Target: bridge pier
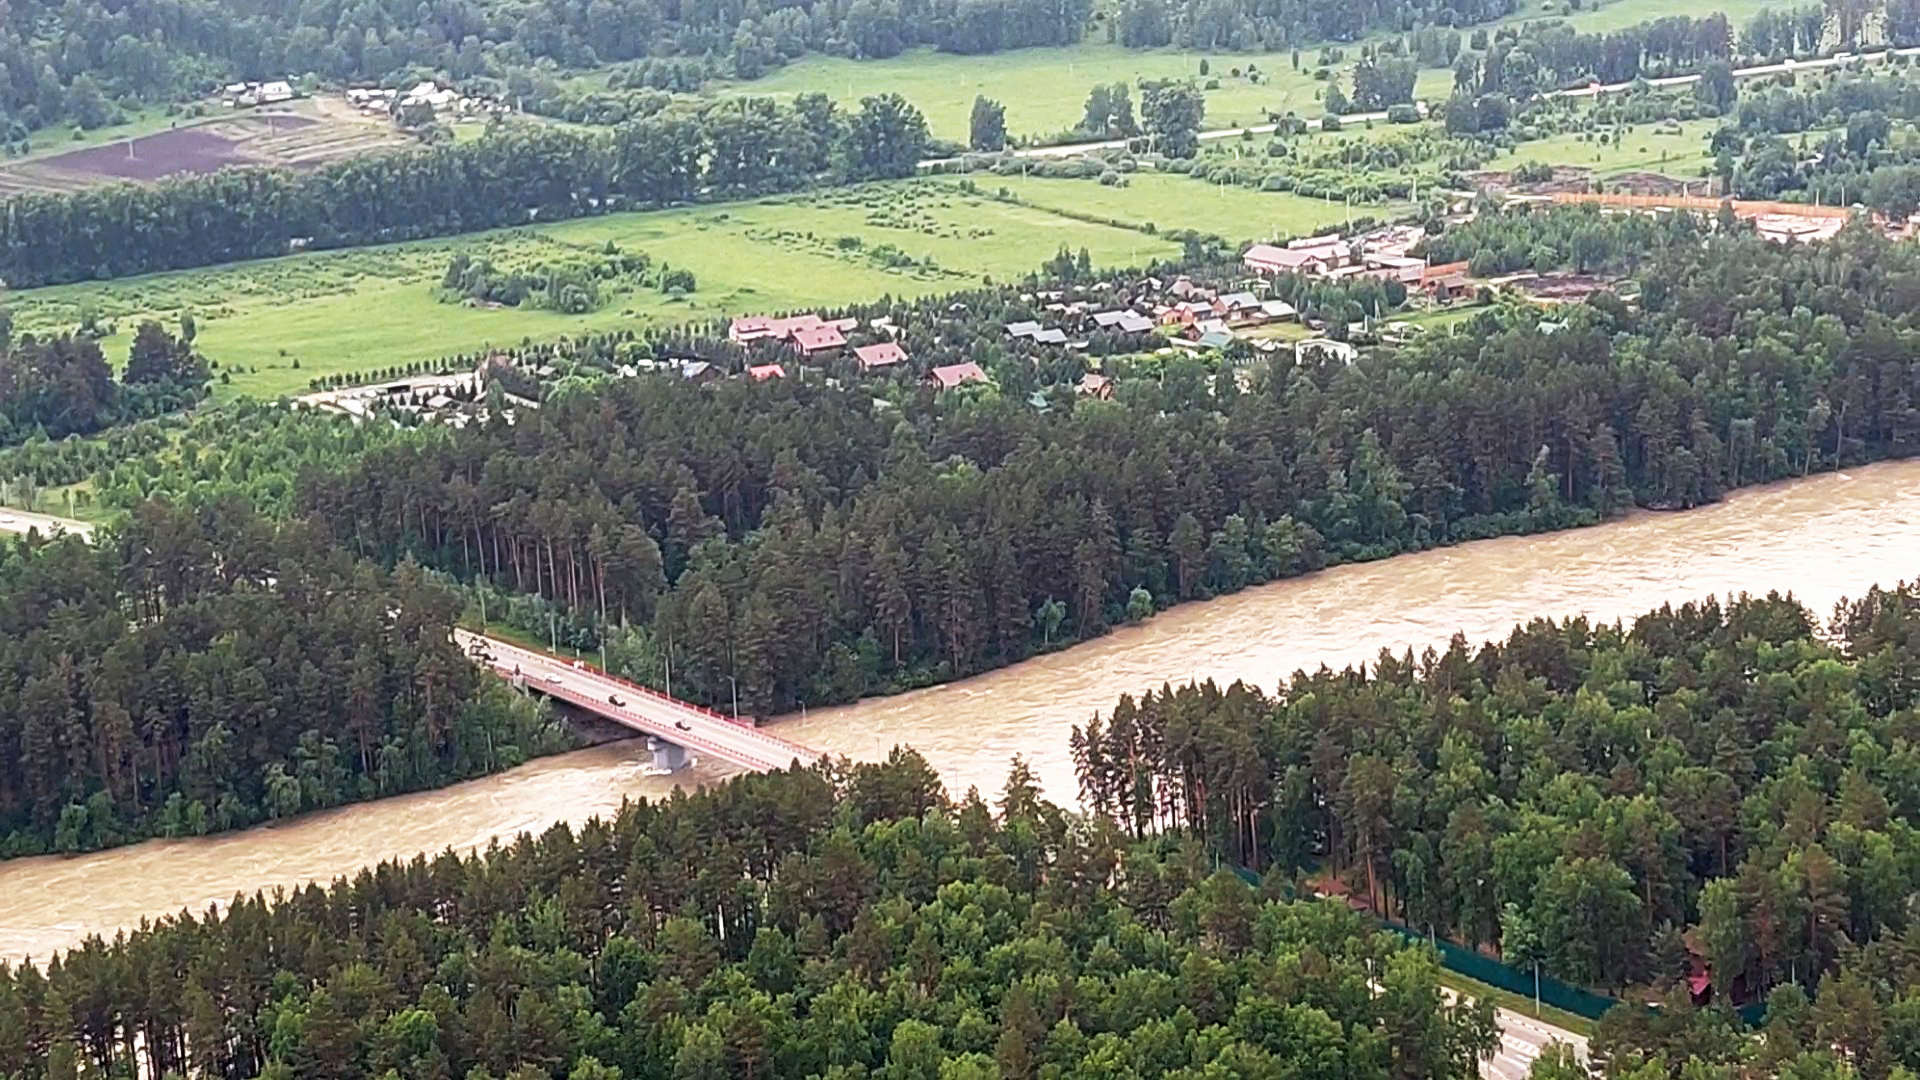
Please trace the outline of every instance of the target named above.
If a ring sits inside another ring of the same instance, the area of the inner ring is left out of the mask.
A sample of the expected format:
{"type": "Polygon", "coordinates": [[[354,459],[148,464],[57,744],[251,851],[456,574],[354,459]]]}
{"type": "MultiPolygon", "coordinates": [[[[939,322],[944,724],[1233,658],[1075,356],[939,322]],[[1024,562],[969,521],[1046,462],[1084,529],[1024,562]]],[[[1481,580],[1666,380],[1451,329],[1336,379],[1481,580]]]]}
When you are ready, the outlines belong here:
{"type": "Polygon", "coordinates": [[[655,768],[670,772],[676,772],[685,767],[687,763],[687,755],[684,747],[667,741],[656,736],[648,736],[648,745],[653,755],[653,761],[655,768]]]}

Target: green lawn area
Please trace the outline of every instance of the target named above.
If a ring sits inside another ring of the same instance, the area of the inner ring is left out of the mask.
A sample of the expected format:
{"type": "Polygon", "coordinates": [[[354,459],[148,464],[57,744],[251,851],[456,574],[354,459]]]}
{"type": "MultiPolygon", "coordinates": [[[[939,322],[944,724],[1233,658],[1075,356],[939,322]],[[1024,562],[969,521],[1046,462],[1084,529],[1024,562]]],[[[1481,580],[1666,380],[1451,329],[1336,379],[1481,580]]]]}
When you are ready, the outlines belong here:
{"type": "MultiPolygon", "coordinates": [[[[1207,128],[1237,127],[1264,122],[1267,111],[1318,117],[1324,81],[1311,78],[1319,47],[1301,49],[1302,71],[1293,70],[1290,51],[1259,53],[1204,52],[1174,49],[1138,50],[1094,40],[1098,28],[1082,43],[1068,47],[1023,49],[979,56],[962,56],[921,48],[884,60],[857,60],[812,54],[754,81],[717,83],[704,93],[708,98],[750,95],[788,99],[801,92],[821,91],[849,106],[867,95],[897,91],[922,110],[935,137],[965,140],[973,97],[984,94],[1006,105],[1008,131],[1017,137],[1049,139],[1078,123],[1088,90],[1096,83],[1124,82],[1136,86],[1139,79],[1190,78],[1203,82],[1198,69],[1203,58],[1220,86],[1207,92],[1207,128]],[[1258,84],[1243,75],[1250,64],[1264,75],[1258,84]]],[[[1672,0],[1614,0],[1596,8],[1589,0],[1573,11],[1566,0],[1553,0],[1549,6],[1530,0],[1508,22],[1562,17],[1584,32],[1603,32],[1677,13],[1672,0]]],[[[1782,0],[1708,0],[1687,13],[1697,16],[1726,11],[1736,30],[1762,8],[1786,9],[1782,0]]],[[[1451,90],[1452,72],[1447,68],[1421,71],[1415,96],[1428,101],[1444,100],[1451,90]]],[[[1345,44],[1346,60],[1332,68],[1344,89],[1351,89],[1350,72],[1361,46],[1345,44]]],[[[603,83],[603,72],[583,77],[583,85],[603,83]]]]}
{"type": "Polygon", "coordinates": [[[1697,19],[1718,12],[1726,14],[1736,34],[1759,11],[1770,8],[1783,13],[1797,6],[1788,0],[1707,0],[1697,3],[1677,3],[1673,0],[1615,0],[1597,6],[1590,0],[1582,6],[1588,10],[1567,12],[1566,0],[1555,0],[1548,9],[1534,1],[1522,5],[1522,12],[1514,18],[1564,17],[1581,31],[1592,33],[1611,31],[1638,23],[1678,14],[1687,14],[1697,19]]]}
{"type": "MultiPolygon", "coordinates": [[[[1263,124],[1268,110],[1318,117],[1324,82],[1310,77],[1317,50],[1302,51],[1303,71],[1293,71],[1290,53],[1207,53],[1173,50],[1136,50],[1103,43],[1085,42],[1072,47],[1023,49],[981,56],[960,56],[922,48],[885,60],[858,60],[810,55],[756,81],[719,84],[709,96],[769,96],[786,99],[803,92],[821,91],[848,105],[878,93],[898,92],[922,110],[935,137],[965,140],[973,98],[983,94],[1006,105],[1008,131],[1015,136],[1051,137],[1073,126],[1081,119],[1088,90],[1097,83],[1125,82],[1136,86],[1139,79],[1199,78],[1199,63],[1205,58],[1220,87],[1206,92],[1208,129],[1263,124]],[[1262,73],[1262,81],[1254,84],[1244,74],[1250,64],[1262,73]]],[[[1451,85],[1451,71],[1436,69],[1422,72],[1417,94],[1443,99],[1451,85]]],[[[1358,56],[1358,45],[1346,46],[1347,60],[1337,68],[1344,87],[1351,86],[1347,73],[1358,56]]],[[[1141,99],[1137,89],[1132,94],[1137,115],[1141,99]]]]}
{"type": "MultiPolygon", "coordinates": [[[[215,386],[217,399],[301,393],[318,374],[372,370],[482,348],[630,326],[869,300],[887,293],[904,296],[944,292],[1029,273],[1060,246],[1088,249],[1096,265],[1122,265],[1175,254],[1180,249],[1167,239],[960,191],[953,179],[896,182],[740,203],[618,215],[439,241],[300,255],[202,270],[16,292],[7,300],[22,330],[72,327],[88,312],[119,331],[102,344],[113,361],[121,362],[138,318],[194,312],[199,345],[231,380],[215,386]],[[524,264],[578,245],[597,248],[608,241],[695,273],[699,288],[689,297],[672,298],[644,289],[616,296],[602,309],[579,317],[517,307],[491,310],[439,301],[434,292],[455,250],[524,264]]],[[[1085,207],[1094,199],[1116,217],[1180,224],[1178,178],[1157,177],[1135,189],[1103,189],[1091,181],[1063,181],[1055,205],[1085,207]]],[[[1189,220],[1227,224],[1229,216],[1210,210],[1189,220]]],[[[1283,197],[1234,192],[1231,199],[1279,200],[1283,197]]],[[[1193,184],[1196,207],[1208,199],[1203,186],[1193,184]]]]}
{"type": "Polygon", "coordinates": [[[1582,142],[1576,134],[1564,134],[1520,144],[1510,158],[1504,158],[1488,167],[1505,168],[1529,160],[1590,169],[1602,177],[1629,172],[1654,172],[1681,180],[1700,180],[1701,170],[1713,164],[1707,141],[1717,121],[1699,120],[1680,124],[1679,134],[1657,134],[1652,123],[1637,125],[1617,142],[1602,146],[1595,137],[1582,142]]]}
{"type": "MultiPolygon", "coordinates": [[[[1305,235],[1344,221],[1346,206],[1288,193],[1263,192],[1236,185],[1220,186],[1183,176],[1160,173],[1134,173],[1126,187],[1104,187],[1094,181],[977,175],[972,179],[984,190],[1008,189],[1014,196],[1037,206],[1154,224],[1160,230],[1192,228],[1233,240],[1260,240],[1305,235]]],[[[1378,217],[1403,212],[1404,206],[1356,208],[1356,212],[1378,217]]]]}
{"type": "Polygon", "coordinates": [[[199,118],[176,116],[169,117],[161,107],[127,110],[125,122],[81,132],[79,139],[72,138],[73,129],[69,126],[54,127],[34,132],[30,139],[32,149],[23,156],[0,158],[0,166],[11,163],[21,163],[167,130],[171,124],[184,127],[218,118],[220,114],[199,118]]]}

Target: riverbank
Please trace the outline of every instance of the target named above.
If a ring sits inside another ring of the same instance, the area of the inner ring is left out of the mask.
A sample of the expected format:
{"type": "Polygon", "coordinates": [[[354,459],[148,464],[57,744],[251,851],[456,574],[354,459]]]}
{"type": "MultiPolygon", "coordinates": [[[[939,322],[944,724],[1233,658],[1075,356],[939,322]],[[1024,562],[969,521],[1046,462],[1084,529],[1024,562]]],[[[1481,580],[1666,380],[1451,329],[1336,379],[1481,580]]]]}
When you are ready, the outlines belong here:
{"type": "MultiPolygon", "coordinates": [[[[1819,612],[1846,596],[1920,571],[1920,460],[1877,465],[1742,491],[1711,507],[1671,514],[1646,513],[1572,532],[1489,540],[1338,568],[1180,607],[1093,641],[960,682],[776,720],[776,733],[822,750],[859,759],[881,759],[896,744],[911,744],[937,768],[951,792],[998,792],[1015,753],[1033,763],[1048,797],[1068,804],[1078,800],[1067,739],[1072,726],[1110,708],[1119,694],[1195,679],[1248,680],[1269,688],[1296,668],[1366,662],[1380,650],[1442,646],[1456,631],[1475,641],[1496,637],[1532,618],[1581,615],[1611,620],[1701,595],[1789,589],[1819,612]]],[[[624,798],[650,798],[726,775],[705,765],[673,778],[648,775],[651,759],[640,741],[627,741],[535,761],[505,773],[440,789],[327,811],[269,827],[190,840],[155,841],[75,858],[33,858],[0,863],[0,960],[40,957],[148,919],[249,893],[349,875],[376,861],[484,846],[490,838],[611,813],[624,798]]]]}

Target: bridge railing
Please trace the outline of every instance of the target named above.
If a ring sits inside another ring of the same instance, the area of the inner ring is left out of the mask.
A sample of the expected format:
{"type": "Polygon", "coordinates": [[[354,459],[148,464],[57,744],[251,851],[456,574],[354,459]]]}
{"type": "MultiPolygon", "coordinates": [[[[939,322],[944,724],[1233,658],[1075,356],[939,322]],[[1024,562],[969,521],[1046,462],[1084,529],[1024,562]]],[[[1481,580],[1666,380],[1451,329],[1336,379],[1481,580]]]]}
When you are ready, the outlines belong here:
{"type": "MultiPolygon", "coordinates": [[[[688,732],[673,729],[671,734],[642,729],[647,735],[690,748],[700,750],[727,761],[749,767],[767,763],[760,761],[745,761],[745,755],[688,732]]],[[[593,711],[609,707],[607,703],[566,687],[548,684],[542,691],[550,696],[556,696],[593,711]]],[[[621,710],[642,722],[646,722],[644,717],[626,710],[621,710]]]]}
{"type": "Polygon", "coordinates": [[[759,740],[776,747],[804,761],[817,761],[825,755],[808,747],[770,734],[749,723],[729,716],[714,709],[675,698],[651,687],[617,676],[584,662],[498,640],[484,635],[474,635],[488,642],[490,646],[519,651],[548,661],[570,667],[579,665],[578,669],[652,699],[744,730],[759,740]]]}

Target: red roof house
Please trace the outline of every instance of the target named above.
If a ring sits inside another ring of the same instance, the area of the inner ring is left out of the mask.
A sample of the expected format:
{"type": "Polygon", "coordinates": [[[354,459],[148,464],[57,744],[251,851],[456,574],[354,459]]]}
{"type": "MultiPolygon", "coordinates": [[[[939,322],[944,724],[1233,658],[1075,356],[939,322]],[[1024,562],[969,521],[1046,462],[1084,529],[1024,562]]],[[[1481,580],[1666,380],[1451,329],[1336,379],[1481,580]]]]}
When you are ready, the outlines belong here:
{"type": "Polygon", "coordinates": [[[730,341],[736,344],[744,344],[751,341],[779,336],[774,327],[775,320],[765,316],[747,316],[733,319],[730,324],[728,336],[730,341]]]}
{"type": "Polygon", "coordinates": [[[766,316],[748,316],[732,319],[729,329],[729,340],[736,344],[744,344],[759,340],[783,340],[791,338],[801,332],[815,329],[824,325],[820,317],[812,312],[783,318],[766,316]]]}
{"type": "Polygon", "coordinates": [[[836,326],[823,324],[796,330],[791,335],[795,347],[804,355],[811,356],[817,353],[835,350],[843,347],[847,344],[843,333],[836,326]]]}
{"type": "Polygon", "coordinates": [[[773,363],[748,367],[747,374],[756,381],[763,381],[776,378],[784,378],[786,374],[781,364],[773,363]]]}
{"type": "Polygon", "coordinates": [[[988,381],[986,374],[976,363],[965,363],[933,368],[927,378],[929,383],[942,390],[955,388],[966,383],[977,382],[984,383],[988,381]]]}
{"type": "Polygon", "coordinates": [[[907,359],[905,352],[898,344],[891,342],[885,342],[855,348],[854,352],[862,371],[871,371],[900,364],[907,359]]]}

